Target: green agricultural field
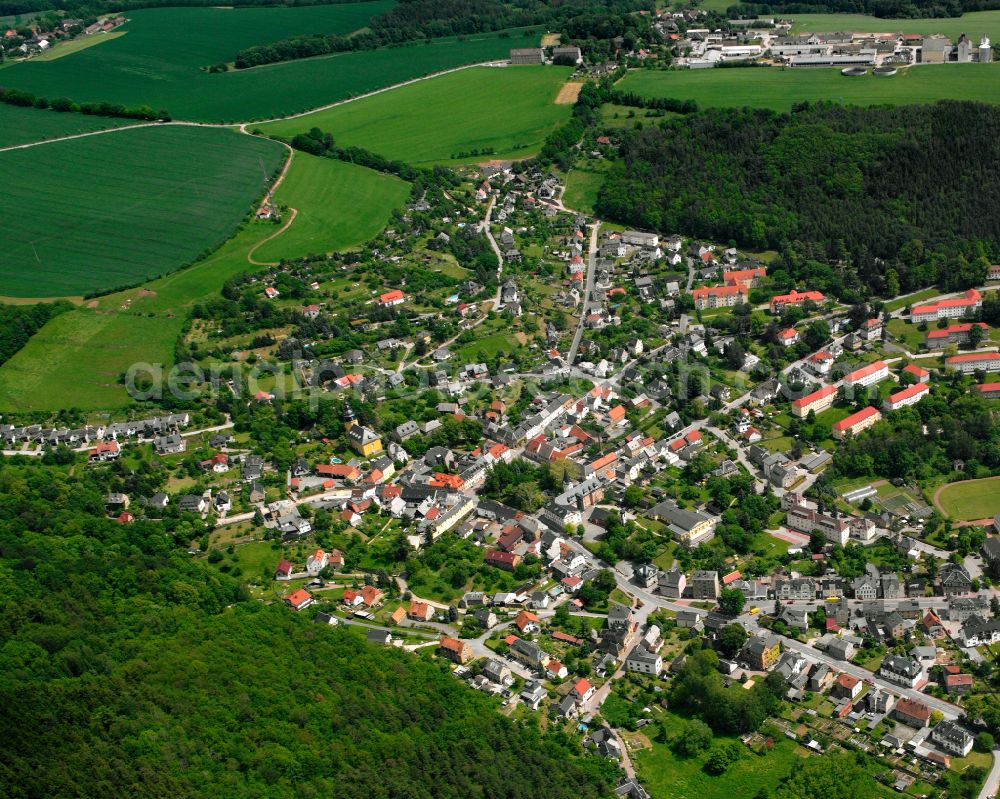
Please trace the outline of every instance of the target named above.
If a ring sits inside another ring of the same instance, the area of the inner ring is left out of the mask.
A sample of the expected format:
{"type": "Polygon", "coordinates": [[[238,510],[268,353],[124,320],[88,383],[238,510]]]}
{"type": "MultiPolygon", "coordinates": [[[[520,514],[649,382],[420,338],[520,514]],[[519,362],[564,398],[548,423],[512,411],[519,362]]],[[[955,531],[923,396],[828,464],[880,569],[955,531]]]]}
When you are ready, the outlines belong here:
{"type": "Polygon", "coordinates": [[[942,99],[971,100],[1000,104],[1000,63],[988,64],[958,64],[914,67],[902,70],[895,76],[878,78],[871,75],[855,78],[845,77],[836,69],[799,69],[771,68],[656,71],[643,70],[630,73],[618,84],[619,88],[648,96],[695,100],[703,107],[761,107],[787,112],[795,102],[829,100],[845,104],[864,105],[890,104],[895,105],[926,103],[942,99]]]}
{"type": "Polygon", "coordinates": [[[274,196],[277,203],[296,209],[297,213],[289,228],[257,249],[253,254],[255,261],[272,262],[342,249],[362,243],[378,234],[387,223],[394,208],[401,206],[409,195],[409,184],[397,178],[349,163],[300,153],[296,153],[285,179],[274,196]]]}
{"type": "Polygon", "coordinates": [[[964,32],[977,44],[981,35],[986,33],[992,41],[1000,40],[1000,11],[967,12],[960,17],[917,19],[884,19],[858,14],[809,14],[793,15],[793,33],[812,32],[896,32],[916,34],[945,34],[955,41],[964,32]]]}
{"type": "Polygon", "coordinates": [[[0,104],[0,149],[7,147],[52,139],[61,137],[136,124],[136,120],[91,116],[75,113],[61,113],[50,110],[43,110],[0,104]]]}
{"type": "Polygon", "coordinates": [[[192,304],[218,293],[226,279],[252,268],[247,258],[250,251],[275,230],[270,224],[253,222],[200,263],[135,289],[105,296],[54,319],[28,341],[27,345],[0,368],[0,411],[57,411],[67,406],[67,397],[72,397],[74,406],[85,410],[122,408],[131,402],[128,394],[117,378],[136,363],[171,365],[174,346],[192,304]]]}
{"type": "Polygon", "coordinates": [[[261,126],[261,130],[268,135],[289,137],[315,127],[331,133],[339,144],[360,146],[388,157],[419,164],[479,160],[475,157],[453,158],[460,153],[492,148],[495,157],[526,157],[537,153],[545,136],[570,116],[571,105],[555,105],[554,99],[572,70],[565,67],[524,67],[468,69],[398,88],[347,104],[301,117],[261,126]]]}
{"type": "Polygon", "coordinates": [[[4,84],[46,97],[67,96],[77,101],[108,101],[166,109],[177,119],[232,122],[288,116],[433,72],[475,62],[506,58],[510,48],[537,43],[537,34],[526,40],[519,30],[502,35],[498,32],[373,51],[354,52],[222,73],[208,73],[204,67],[233,60],[238,50],[304,33],[346,33],[362,28],[370,17],[392,7],[390,0],[304,7],[200,8],[159,8],[130,11],[125,36],[45,63],[33,59],[4,69],[4,84]]]}
{"type": "Polygon", "coordinates": [[[963,481],[949,484],[937,490],[934,497],[935,504],[952,519],[962,521],[973,521],[981,519],[992,519],[1000,510],[1000,478],[986,478],[984,479],[963,481]]]}
{"type": "Polygon", "coordinates": [[[136,128],[0,153],[0,173],[29,179],[6,179],[6,212],[0,219],[0,277],[5,295],[26,297],[75,295],[132,284],[178,269],[194,261],[229,238],[260,196],[266,179],[277,170],[286,151],[276,143],[217,128],[164,126],[136,128]]]}

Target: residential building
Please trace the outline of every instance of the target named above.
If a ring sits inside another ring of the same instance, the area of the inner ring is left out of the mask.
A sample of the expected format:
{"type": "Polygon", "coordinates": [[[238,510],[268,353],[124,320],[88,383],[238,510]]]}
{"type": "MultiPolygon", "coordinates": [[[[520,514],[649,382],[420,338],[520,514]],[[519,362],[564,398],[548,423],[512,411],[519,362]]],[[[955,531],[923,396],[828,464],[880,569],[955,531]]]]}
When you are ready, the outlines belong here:
{"type": "Polygon", "coordinates": [[[916,383],[892,394],[884,401],[883,406],[886,411],[893,411],[916,404],[929,394],[929,385],[926,383],[916,383]]]}
{"type": "Polygon", "coordinates": [[[911,321],[916,324],[935,321],[946,318],[959,318],[972,315],[982,308],[982,295],[975,289],[968,289],[961,298],[943,300],[933,303],[915,306],[911,310],[911,321]]]}
{"type": "Polygon", "coordinates": [[[974,323],[964,323],[954,324],[942,329],[928,330],[926,337],[926,346],[931,350],[940,350],[952,345],[963,347],[970,343],[970,338],[973,328],[979,328],[983,333],[983,338],[989,338],[989,326],[981,321],[974,323]]]}
{"type": "Polygon", "coordinates": [[[844,377],[843,384],[848,387],[868,387],[876,384],[889,377],[889,369],[888,364],[884,361],[877,361],[853,371],[844,377]]]}
{"type": "Polygon", "coordinates": [[[908,688],[914,688],[922,677],[922,669],[919,663],[915,659],[901,655],[889,654],[883,660],[878,672],[879,676],[889,682],[908,688]]]}
{"type": "Polygon", "coordinates": [[[991,372],[1000,371],[1000,353],[994,352],[979,352],[952,356],[945,359],[946,366],[966,374],[970,374],[976,371],[991,372]]]}
{"type": "Polygon", "coordinates": [[[811,411],[816,414],[832,406],[837,396],[837,387],[829,385],[791,402],[791,410],[793,415],[800,418],[805,418],[811,411]]]}
{"type": "Polygon", "coordinates": [[[718,308],[731,307],[742,304],[748,301],[748,289],[743,285],[728,285],[719,287],[706,287],[694,289],[691,293],[695,308],[699,310],[718,308]]]}
{"type": "Polygon", "coordinates": [[[901,698],[897,702],[892,712],[895,718],[906,725],[920,729],[927,726],[930,722],[931,712],[930,708],[925,704],[921,702],[907,698],[901,698]]]}
{"type": "Polygon", "coordinates": [[[799,292],[794,290],[787,295],[778,295],[772,298],[770,302],[770,309],[773,314],[788,306],[797,306],[809,301],[816,303],[822,303],[825,299],[824,295],[818,291],[809,291],[799,292]]]}
{"type": "Polygon", "coordinates": [[[768,634],[755,636],[749,638],[742,649],[741,654],[751,669],[758,671],[769,671],[777,662],[781,653],[780,639],[776,636],[768,634]]]}
{"type": "Polygon", "coordinates": [[[931,741],[944,751],[959,757],[966,757],[973,747],[974,741],[972,734],[955,722],[950,720],[942,720],[931,730],[930,737],[931,741]]]}
{"type": "Polygon", "coordinates": [[[464,664],[471,660],[473,654],[471,648],[465,641],[444,635],[440,637],[438,650],[439,654],[459,664],[464,664]]]}
{"type": "Polygon", "coordinates": [[[832,427],[832,434],[835,439],[842,440],[848,437],[857,435],[877,423],[882,417],[881,413],[876,408],[869,406],[835,423],[832,427]]]}
{"type": "Polygon", "coordinates": [[[676,540],[686,545],[693,545],[701,541],[706,540],[713,535],[717,519],[702,512],[683,509],[670,500],[665,500],[652,508],[649,513],[651,517],[664,523],[676,540]]]}
{"type": "Polygon", "coordinates": [[[626,657],[626,669],[631,672],[637,672],[654,675],[658,675],[662,671],[663,663],[661,656],[655,652],[649,650],[644,643],[637,643],[626,657]]]}
{"type": "Polygon", "coordinates": [[[692,575],[690,584],[691,596],[697,600],[716,600],[720,592],[720,586],[718,572],[709,570],[696,570],[692,575]]]}

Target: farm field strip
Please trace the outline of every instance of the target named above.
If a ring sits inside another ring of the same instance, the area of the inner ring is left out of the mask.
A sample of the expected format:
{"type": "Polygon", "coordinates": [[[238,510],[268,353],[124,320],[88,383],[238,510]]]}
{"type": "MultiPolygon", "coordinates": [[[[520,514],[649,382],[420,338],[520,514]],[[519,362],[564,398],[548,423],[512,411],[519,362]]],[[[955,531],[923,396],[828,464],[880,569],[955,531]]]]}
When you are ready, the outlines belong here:
{"type": "Polygon", "coordinates": [[[184,126],[138,128],[50,144],[44,147],[0,153],[0,172],[32,175],[31,181],[8,181],[8,211],[0,222],[0,237],[7,245],[0,253],[0,272],[5,294],[19,296],[53,296],[79,294],[140,281],[174,270],[193,261],[228,238],[248,212],[282,159],[283,148],[275,143],[219,129],[184,126]]]}
{"type": "Polygon", "coordinates": [[[368,51],[359,51],[268,65],[246,70],[210,73],[204,67],[232,60],[240,49],[304,33],[348,33],[364,27],[370,17],[391,7],[391,0],[373,0],[369,2],[290,8],[171,8],[143,9],[130,12],[126,36],[46,62],[33,60],[7,67],[4,84],[48,97],[67,96],[77,101],[105,101],[167,109],[174,118],[200,121],[231,122],[282,117],[455,66],[506,57],[510,48],[520,45],[518,31],[499,32],[368,51]]]}
{"type": "Polygon", "coordinates": [[[61,138],[68,136],[117,128],[136,124],[136,120],[91,116],[75,113],[66,113],[0,104],[0,150],[8,147],[61,138]]]}
{"type": "Polygon", "coordinates": [[[963,32],[976,40],[985,32],[993,42],[1000,38],[1000,11],[988,11],[968,12],[959,17],[914,19],[886,19],[858,14],[801,14],[791,15],[793,23],[792,33],[819,32],[876,32],[918,34],[944,33],[955,42],[963,32]]]}
{"type": "Polygon", "coordinates": [[[896,76],[879,78],[871,75],[855,78],[843,77],[838,69],[794,69],[772,68],[690,70],[686,71],[637,71],[629,73],[618,85],[620,89],[648,96],[695,100],[703,107],[760,107],[787,112],[795,102],[827,100],[856,105],[900,105],[932,102],[943,99],[1000,103],[1000,63],[983,65],[973,64],[924,65],[902,69],[896,76]]]}
{"type": "Polygon", "coordinates": [[[571,70],[564,67],[476,67],[405,85],[392,91],[304,116],[259,126],[266,135],[290,137],[315,127],[332,134],[339,144],[361,146],[387,157],[418,164],[451,163],[481,159],[482,155],[469,155],[470,151],[491,152],[489,157],[528,156],[536,152],[547,134],[570,116],[571,107],[554,103],[571,70]]]}

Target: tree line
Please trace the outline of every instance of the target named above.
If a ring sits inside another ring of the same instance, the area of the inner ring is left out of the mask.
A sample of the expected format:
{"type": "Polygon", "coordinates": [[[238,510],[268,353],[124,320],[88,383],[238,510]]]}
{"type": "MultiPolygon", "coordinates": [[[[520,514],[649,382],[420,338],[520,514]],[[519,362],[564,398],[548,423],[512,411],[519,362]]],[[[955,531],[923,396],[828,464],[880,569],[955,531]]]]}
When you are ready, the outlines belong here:
{"type": "Polygon", "coordinates": [[[372,18],[365,30],[348,35],[330,34],[307,34],[245,48],[235,55],[234,64],[237,69],[340,52],[364,50],[419,41],[429,42],[442,37],[472,35],[542,25],[557,30],[565,30],[572,39],[604,40],[625,34],[634,37],[632,32],[637,26],[645,30],[650,29],[648,20],[634,15],[642,6],[641,0],[568,0],[558,3],[535,0],[514,3],[507,0],[407,0],[372,18]]]}
{"type": "Polygon", "coordinates": [[[23,306],[9,305],[0,305],[0,365],[5,363],[27,344],[28,340],[52,318],[73,308],[71,303],[63,301],[52,303],[41,303],[23,306]]]}
{"type": "Polygon", "coordinates": [[[149,106],[130,107],[108,102],[89,102],[77,103],[65,97],[50,99],[17,89],[0,87],[0,102],[14,106],[44,110],[48,109],[63,113],[81,113],[85,115],[152,121],[170,121],[170,114],[165,110],[155,111],[149,106]]]}
{"type": "Polygon", "coordinates": [[[962,17],[963,12],[1000,9],[1000,0],[778,0],[771,2],[764,1],[736,4],[727,9],[731,15],[749,17],[760,15],[822,13],[848,13],[865,14],[887,19],[898,18],[908,19],[954,17],[962,17]]]}
{"type": "Polygon", "coordinates": [[[624,133],[620,160],[609,173],[596,201],[599,215],[634,226],[666,232],[684,231],[697,237],[737,243],[752,249],[775,249],[789,254],[789,265],[803,260],[851,267],[867,290],[883,293],[913,290],[938,283],[951,290],[981,284],[988,264],[1000,254],[1000,176],[993,167],[999,151],[994,132],[1000,121],[1000,110],[988,105],[947,101],[923,106],[861,108],[824,103],[799,103],[790,114],[761,109],[716,109],[663,120],[658,126],[624,133]]]}

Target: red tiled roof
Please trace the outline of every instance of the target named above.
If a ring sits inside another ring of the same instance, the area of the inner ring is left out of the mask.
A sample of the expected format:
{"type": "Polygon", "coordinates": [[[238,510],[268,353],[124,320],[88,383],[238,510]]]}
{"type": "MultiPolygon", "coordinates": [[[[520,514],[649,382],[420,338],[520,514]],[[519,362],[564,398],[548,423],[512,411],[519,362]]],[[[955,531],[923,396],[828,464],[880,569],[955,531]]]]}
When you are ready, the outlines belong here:
{"type": "Polygon", "coordinates": [[[832,429],[835,431],[841,432],[849,429],[871,417],[880,413],[876,408],[869,406],[835,423],[832,429]]]}

